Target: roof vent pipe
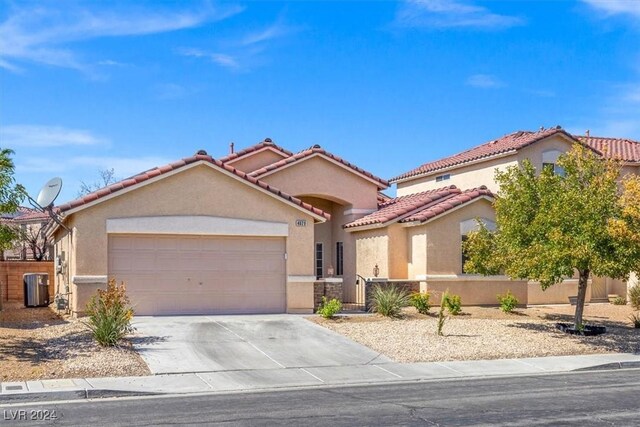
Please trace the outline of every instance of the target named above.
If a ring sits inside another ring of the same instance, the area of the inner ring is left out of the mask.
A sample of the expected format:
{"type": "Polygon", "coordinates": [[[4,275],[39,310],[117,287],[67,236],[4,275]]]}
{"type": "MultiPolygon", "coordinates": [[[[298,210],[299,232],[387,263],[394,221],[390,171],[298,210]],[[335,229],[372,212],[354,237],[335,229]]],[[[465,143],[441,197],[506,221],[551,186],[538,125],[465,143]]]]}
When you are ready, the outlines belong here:
{"type": "Polygon", "coordinates": [[[590,131],[588,128],[585,132],[586,136],[589,137],[590,137],[590,131]]]}
{"type": "Polygon", "coordinates": [[[230,142],[229,149],[229,154],[234,154],[234,142],[230,142]]]}

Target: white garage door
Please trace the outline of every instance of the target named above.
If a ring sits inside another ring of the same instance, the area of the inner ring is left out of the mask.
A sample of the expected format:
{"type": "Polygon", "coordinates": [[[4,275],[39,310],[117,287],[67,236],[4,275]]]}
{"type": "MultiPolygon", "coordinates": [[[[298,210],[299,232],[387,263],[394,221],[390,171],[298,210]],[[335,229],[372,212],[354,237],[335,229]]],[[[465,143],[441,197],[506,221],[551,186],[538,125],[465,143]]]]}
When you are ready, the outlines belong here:
{"type": "Polygon", "coordinates": [[[285,238],[222,237],[135,235],[109,235],[108,275],[126,283],[127,292],[137,315],[186,314],[269,313],[281,313],[285,311],[285,238]]]}

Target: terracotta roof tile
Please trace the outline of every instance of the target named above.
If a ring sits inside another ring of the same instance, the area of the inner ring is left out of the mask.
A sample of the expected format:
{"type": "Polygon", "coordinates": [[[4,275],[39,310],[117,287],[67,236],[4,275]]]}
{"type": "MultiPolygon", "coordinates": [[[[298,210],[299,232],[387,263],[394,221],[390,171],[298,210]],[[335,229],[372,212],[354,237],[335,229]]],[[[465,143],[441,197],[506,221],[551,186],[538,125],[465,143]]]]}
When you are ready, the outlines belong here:
{"type": "Polygon", "coordinates": [[[388,181],[378,177],[335,155],[325,150],[318,145],[315,145],[307,149],[299,152],[281,160],[251,172],[250,175],[255,177],[259,177],[267,173],[281,168],[309,157],[316,154],[320,154],[344,165],[364,176],[378,182],[378,186],[380,189],[387,188],[389,185],[388,181]]]}
{"type": "Polygon", "coordinates": [[[257,151],[261,149],[266,147],[270,147],[278,151],[287,156],[293,155],[293,153],[279,146],[272,142],[271,138],[265,138],[265,140],[259,143],[228,155],[218,159],[223,163],[225,163],[236,159],[257,151]]]}
{"type": "Polygon", "coordinates": [[[509,152],[514,152],[547,137],[560,133],[572,138],[570,134],[558,127],[533,132],[529,131],[518,131],[475,147],[452,156],[424,164],[419,167],[391,179],[390,182],[393,183],[408,178],[433,172],[442,169],[477,160],[509,152]]]}
{"type": "Polygon", "coordinates": [[[390,221],[399,220],[409,215],[413,215],[419,210],[460,193],[461,192],[455,185],[443,188],[412,194],[391,199],[380,204],[377,211],[363,217],[345,225],[344,228],[350,228],[371,225],[381,225],[390,221]]]}
{"type": "Polygon", "coordinates": [[[281,191],[243,172],[223,163],[222,161],[214,159],[208,155],[198,154],[169,164],[155,168],[113,184],[56,207],[61,212],[65,212],[84,205],[137,184],[141,183],[149,179],[184,167],[199,161],[207,162],[218,168],[224,169],[247,181],[251,184],[262,188],[279,197],[297,205],[308,211],[330,220],[330,214],[303,202],[299,199],[281,191]]]}
{"type": "Polygon", "coordinates": [[[640,162],[640,142],[628,139],[591,136],[580,136],[576,135],[577,139],[587,144],[602,154],[610,158],[615,158],[630,162],[640,162]]]}
{"type": "Polygon", "coordinates": [[[493,193],[484,186],[482,186],[477,188],[471,189],[455,195],[452,197],[437,201],[437,203],[431,206],[427,206],[416,213],[402,219],[400,222],[412,222],[416,221],[423,222],[429,220],[450,210],[456,207],[482,196],[494,197],[493,193]]]}
{"type": "Polygon", "coordinates": [[[35,209],[27,207],[20,206],[16,212],[9,214],[3,214],[1,219],[19,222],[44,221],[51,219],[50,218],[49,214],[45,212],[41,212],[35,209]]]}

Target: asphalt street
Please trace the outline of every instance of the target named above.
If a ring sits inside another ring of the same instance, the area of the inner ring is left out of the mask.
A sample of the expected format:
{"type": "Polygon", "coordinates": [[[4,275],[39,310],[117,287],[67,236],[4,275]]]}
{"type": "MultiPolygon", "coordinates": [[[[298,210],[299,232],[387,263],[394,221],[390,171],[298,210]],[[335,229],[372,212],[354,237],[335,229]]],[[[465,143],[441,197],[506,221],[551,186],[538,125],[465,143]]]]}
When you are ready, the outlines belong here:
{"type": "Polygon", "coordinates": [[[459,426],[473,425],[510,426],[599,426],[603,425],[640,426],[640,369],[590,371],[562,374],[387,384],[352,387],[325,387],[266,392],[103,399],[49,403],[0,405],[0,425],[52,425],[54,420],[44,418],[55,413],[55,424],[86,426],[117,425],[132,426],[187,425],[299,425],[362,426],[406,425],[459,426]]]}

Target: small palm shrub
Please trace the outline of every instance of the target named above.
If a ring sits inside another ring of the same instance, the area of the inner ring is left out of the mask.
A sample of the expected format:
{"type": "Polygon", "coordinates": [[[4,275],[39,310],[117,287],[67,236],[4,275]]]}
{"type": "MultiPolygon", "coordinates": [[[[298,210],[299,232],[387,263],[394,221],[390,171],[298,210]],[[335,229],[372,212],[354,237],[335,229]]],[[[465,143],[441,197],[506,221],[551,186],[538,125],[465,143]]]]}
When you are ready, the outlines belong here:
{"type": "Polygon", "coordinates": [[[431,307],[430,302],[430,297],[431,295],[427,292],[423,293],[415,293],[410,297],[410,301],[411,305],[415,307],[417,311],[421,314],[428,314],[431,307]]]}
{"type": "Polygon", "coordinates": [[[333,299],[329,300],[323,295],[322,301],[318,308],[317,313],[326,319],[333,318],[337,313],[341,311],[342,307],[341,302],[337,299],[333,299]]]}
{"type": "Polygon", "coordinates": [[[614,299],[613,298],[612,304],[615,305],[626,305],[627,303],[627,299],[621,296],[619,296],[614,299]]]}
{"type": "Polygon", "coordinates": [[[640,281],[639,283],[635,285],[630,288],[628,293],[631,304],[635,310],[640,310],[640,281]]]}
{"type": "Polygon", "coordinates": [[[457,315],[461,313],[462,306],[461,301],[461,297],[458,295],[446,293],[445,305],[447,309],[451,315],[457,315]]]}
{"type": "Polygon", "coordinates": [[[517,298],[508,290],[506,294],[497,296],[500,306],[501,310],[506,313],[511,313],[517,306],[519,302],[517,298]]]}
{"type": "Polygon", "coordinates": [[[124,281],[119,286],[115,279],[110,279],[107,286],[106,290],[99,289],[86,306],[86,313],[89,319],[85,323],[91,331],[95,340],[102,346],[114,346],[127,334],[133,331],[131,324],[134,312],[127,297],[124,281]]]}
{"type": "Polygon", "coordinates": [[[405,290],[401,289],[396,286],[382,286],[376,285],[373,290],[371,302],[371,311],[382,315],[386,317],[401,317],[402,308],[408,306],[410,302],[409,294],[405,290]]]}

